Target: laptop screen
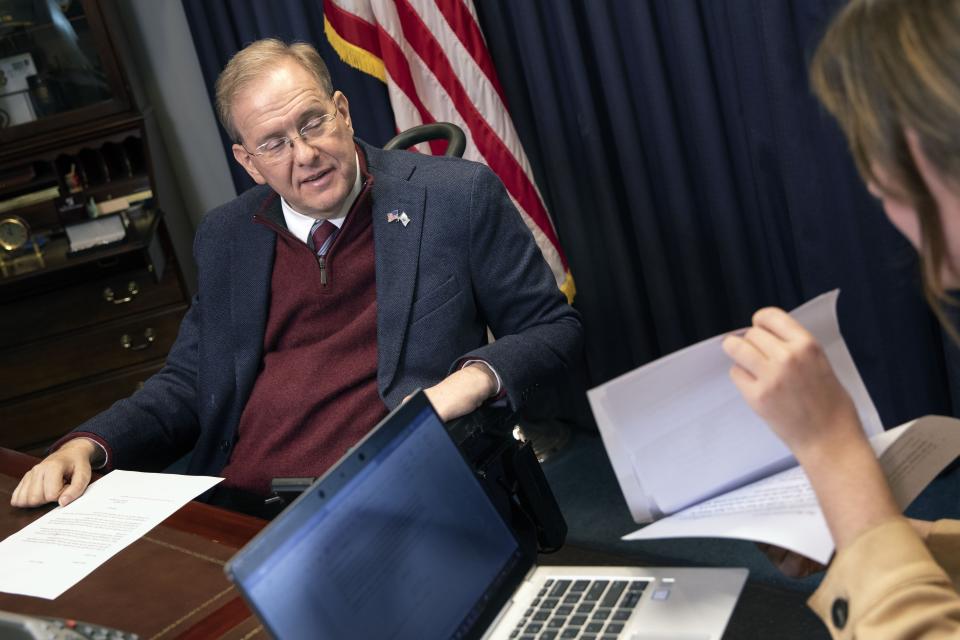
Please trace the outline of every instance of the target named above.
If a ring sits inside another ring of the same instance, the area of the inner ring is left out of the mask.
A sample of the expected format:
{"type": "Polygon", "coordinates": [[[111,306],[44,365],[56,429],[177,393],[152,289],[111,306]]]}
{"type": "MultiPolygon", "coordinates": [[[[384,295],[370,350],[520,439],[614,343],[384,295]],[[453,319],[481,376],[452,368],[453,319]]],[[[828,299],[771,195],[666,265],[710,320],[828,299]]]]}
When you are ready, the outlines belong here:
{"type": "Polygon", "coordinates": [[[517,570],[522,558],[518,543],[429,404],[421,396],[393,414],[348,457],[288,509],[253,544],[249,566],[239,558],[230,570],[266,625],[278,637],[385,638],[437,638],[470,636],[503,582],[517,570]]]}

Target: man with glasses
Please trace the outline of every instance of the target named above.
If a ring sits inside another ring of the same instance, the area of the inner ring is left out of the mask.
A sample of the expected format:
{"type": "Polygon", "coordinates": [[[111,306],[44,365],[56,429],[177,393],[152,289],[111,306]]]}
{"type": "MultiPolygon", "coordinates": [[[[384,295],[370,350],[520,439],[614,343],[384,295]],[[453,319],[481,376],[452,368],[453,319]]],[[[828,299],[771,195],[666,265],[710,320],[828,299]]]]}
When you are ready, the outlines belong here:
{"type": "Polygon", "coordinates": [[[463,160],[376,149],[354,137],[347,97],[334,89],[323,61],[311,46],[262,39],[233,56],[217,81],[217,116],[234,141],[233,156],[259,185],[206,215],[197,232],[194,251],[198,266],[198,291],[164,367],[139,391],[71,432],[47,458],[24,477],[11,498],[16,507],[55,501],[65,504],[83,493],[93,468],[162,469],[190,450],[189,473],[225,476],[224,485],[239,495],[264,496],[273,476],[319,476],[411,392],[423,387],[444,420],[461,416],[494,399],[520,408],[535,388],[559,378],[580,349],[581,328],[578,316],[566,303],[536,245],[499,180],[485,166],[463,160]],[[488,326],[497,340],[487,345],[488,326]]]}

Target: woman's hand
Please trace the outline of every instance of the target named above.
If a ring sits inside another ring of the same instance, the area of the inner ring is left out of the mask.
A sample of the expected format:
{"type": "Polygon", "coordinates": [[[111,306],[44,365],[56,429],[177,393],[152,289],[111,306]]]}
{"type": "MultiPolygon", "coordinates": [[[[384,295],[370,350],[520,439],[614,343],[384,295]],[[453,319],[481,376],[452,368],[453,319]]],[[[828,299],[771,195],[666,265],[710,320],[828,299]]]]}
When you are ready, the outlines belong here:
{"type": "MultiPolygon", "coordinates": [[[[728,336],[723,342],[724,351],[735,361],[729,375],[755,412],[762,417],[791,450],[804,469],[817,496],[837,548],[841,550],[865,530],[899,515],[899,511],[862,427],[852,400],[837,379],[822,349],[810,333],[784,311],[766,307],[753,316],[753,325],[742,337],[728,336]]],[[[794,561],[787,556],[773,559],[789,571],[800,572],[804,567],[793,567],[794,561]]]]}
{"type": "Polygon", "coordinates": [[[754,313],[752,326],[742,337],[730,335],[723,342],[723,350],[735,361],[729,375],[754,411],[768,423],[775,432],[799,458],[805,452],[841,438],[863,438],[863,432],[853,402],[836,377],[820,345],[810,333],[782,309],[766,308],[754,313]]]}

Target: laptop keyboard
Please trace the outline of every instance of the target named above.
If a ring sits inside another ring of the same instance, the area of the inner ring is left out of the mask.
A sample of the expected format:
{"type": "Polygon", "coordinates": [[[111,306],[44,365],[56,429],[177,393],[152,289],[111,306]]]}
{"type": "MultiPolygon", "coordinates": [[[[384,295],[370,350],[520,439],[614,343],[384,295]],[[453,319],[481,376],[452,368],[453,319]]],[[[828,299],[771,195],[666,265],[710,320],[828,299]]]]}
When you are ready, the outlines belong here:
{"type": "Polygon", "coordinates": [[[591,640],[615,640],[623,629],[649,582],[642,579],[616,580],[590,580],[548,579],[518,624],[510,634],[510,638],[518,640],[549,640],[568,639],[591,640]]]}

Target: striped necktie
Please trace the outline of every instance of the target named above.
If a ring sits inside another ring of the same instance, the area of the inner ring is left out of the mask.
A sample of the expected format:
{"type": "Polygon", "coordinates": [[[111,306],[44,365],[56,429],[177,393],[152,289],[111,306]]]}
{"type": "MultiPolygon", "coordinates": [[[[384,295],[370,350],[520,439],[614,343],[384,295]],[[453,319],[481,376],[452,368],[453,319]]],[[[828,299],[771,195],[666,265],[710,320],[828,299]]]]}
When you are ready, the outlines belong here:
{"type": "Polygon", "coordinates": [[[326,255],[336,236],[339,228],[328,220],[322,219],[316,221],[311,228],[308,245],[313,252],[320,258],[326,255]]]}
{"type": "Polygon", "coordinates": [[[328,283],[328,276],[325,262],[325,257],[339,231],[337,226],[325,219],[315,221],[312,227],[308,241],[308,246],[316,255],[319,265],[320,271],[321,285],[326,286],[328,283]]]}

